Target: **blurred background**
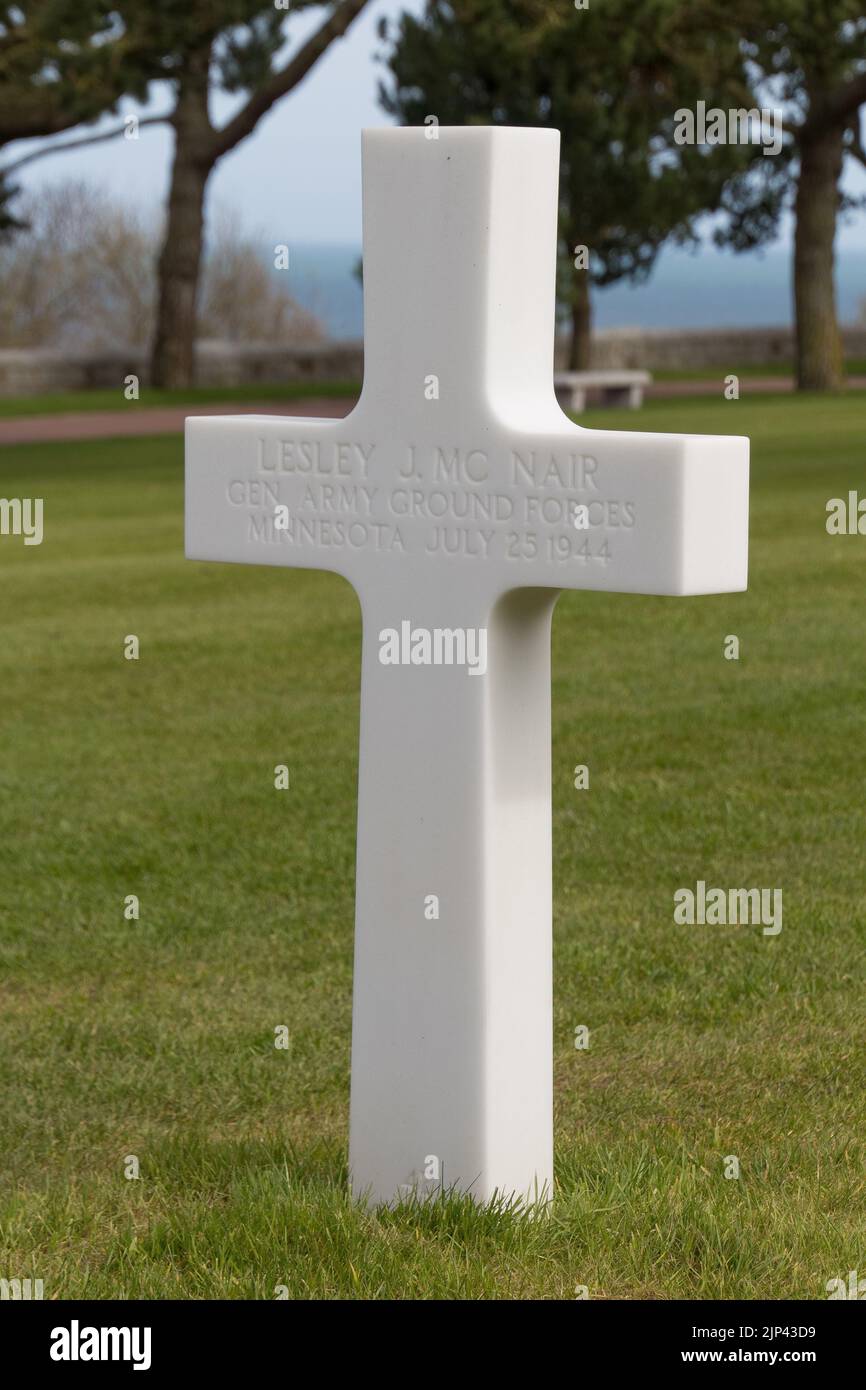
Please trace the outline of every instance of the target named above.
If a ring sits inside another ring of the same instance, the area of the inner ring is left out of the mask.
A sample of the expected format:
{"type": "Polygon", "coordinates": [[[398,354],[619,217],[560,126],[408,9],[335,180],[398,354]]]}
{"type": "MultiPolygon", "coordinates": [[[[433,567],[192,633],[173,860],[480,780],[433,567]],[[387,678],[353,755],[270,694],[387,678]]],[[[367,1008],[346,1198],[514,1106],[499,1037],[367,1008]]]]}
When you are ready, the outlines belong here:
{"type": "Polygon", "coordinates": [[[166,390],[325,381],[353,384],[360,376],[362,339],[360,129],[375,124],[496,122],[555,126],[562,134],[559,361],[564,367],[645,367],[664,378],[774,375],[778,385],[830,391],[866,373],[866,174],[860,123],[866,92],[866,26],[858,0],[756,4],[746,0],[582,0],[550,6],[535,0],[345,0],[335,5],[224,0],[209,3],[24,0],[0,7],[0,199],[0,391],[6,398],[100,387],[166,390]],[[704,124],[683,144],[681,113],[761,110],[766,139],[704,124]],[[784,133],[767,154],[773,121],[784,133]]]}

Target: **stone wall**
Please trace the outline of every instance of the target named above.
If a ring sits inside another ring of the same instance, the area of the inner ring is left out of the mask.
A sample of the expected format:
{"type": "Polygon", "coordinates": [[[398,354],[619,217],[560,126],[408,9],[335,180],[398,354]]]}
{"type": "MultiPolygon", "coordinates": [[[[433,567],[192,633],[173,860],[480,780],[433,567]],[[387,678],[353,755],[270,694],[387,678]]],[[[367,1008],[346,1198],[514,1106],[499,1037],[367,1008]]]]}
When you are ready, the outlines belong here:
{"type": "MultiPolygon", "coordinates": [[[[357,382],[362,377],[363,351],[361,342],[293,346],[199,342],[197,349],[197,385],[218,387],[257,383],[338,381],[357,382]]],[[[0,396],[33,395],[99,388],[122,390],[126,376],[135,375],[144,387],[148,380],[147,350],[133,347],[95,353],[76,354],[39,349],[0,349],[0,396]]]]}
{"type": "MultiPolygon", "coordinates": [[[[720,369],[752,364],[791,363],[793,356],[793,336],[791,328],[769,328],[709,330],[652,330],[630,329],[601,330],[593,339],[593,365],[601,367],[720,369]]],[[[283,346],[271,344],[239,344],[204,341],[197,347],[197,379],[200,386],[233,386],[290,382],[361,381],[363,366],[363,344],[357,341],[304,346],[283,346]]],[[[122,390],[125,378],[134,374],[145,387],[148,379],[146,350],[141,347],[96,353],[78,354],[39,349],[0,349],[0,396],[32,395],[98,388],[122,390]]],[[[866,357],[866,324],[842,329],[847,357],[866,357]]],[[[558,344],[557,358],[561,364],[564,344],[558,344]]]]}
{"type": "MultiPolygon", "coordinates": [[[[747,365],[780,364],[791,365],[794,354],[793,329],[789,327],[703,330],[668,329],[664,330],[618,329],[600,330],[592,339],[592,364],[600,368],[619,367],[654,369],[718,369],[747,365]]],[[[844,326],[842,333],[846,357],[866,357],[866,324],[844,326]]]]}

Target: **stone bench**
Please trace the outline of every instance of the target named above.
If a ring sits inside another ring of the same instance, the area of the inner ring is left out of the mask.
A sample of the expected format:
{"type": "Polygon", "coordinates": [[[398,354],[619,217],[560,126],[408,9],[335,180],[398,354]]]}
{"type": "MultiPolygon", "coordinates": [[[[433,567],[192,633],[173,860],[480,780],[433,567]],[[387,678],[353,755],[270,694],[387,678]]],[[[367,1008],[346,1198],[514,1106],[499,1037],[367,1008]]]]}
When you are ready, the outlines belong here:
{"type": "Polygon", "coordinates": [[[554,376],[554,387],[557,398],[562,408],[571,413],[580,413],[586,408],[587,392],[592,391],[598,394],[605,405],[624,405],[630,408],[638,408],[642,405],[644,390],[652,381],[651,373],[643,370],[611,369],[607,370],[571,371],[556,372],[554,376]]]}

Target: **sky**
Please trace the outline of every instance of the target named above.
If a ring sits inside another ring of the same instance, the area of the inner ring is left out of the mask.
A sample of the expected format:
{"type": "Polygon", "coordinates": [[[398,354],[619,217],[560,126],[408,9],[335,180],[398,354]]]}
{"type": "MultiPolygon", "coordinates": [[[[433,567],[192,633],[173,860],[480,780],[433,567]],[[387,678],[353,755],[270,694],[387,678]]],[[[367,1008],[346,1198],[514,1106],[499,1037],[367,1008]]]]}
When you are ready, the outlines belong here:
{"type": "MultiPolygon", "coordinates": [[[[391,123],[377,103],[377,86],[384,70],[374,57],[383,50],[376,31],[381,18],[394,19],[402,10],[420,11],[422,0],[372,0],[344,38],[333,43],[301,85],[260,121],[254,133],[219,163],[208,185],[208,206],[229,205],[238,210],[244,229],[261,235],[263,244],[361,246],[361,129],[391,123]]],[[[124,202],[147,211],[158,211],[165,199],[173,139],[168,127],[143,128],[137,141],[120,139],[39,160],[21,171],[20,184],[27,190],[70,178],[82,178],[109,189],[124,202]]],[[[664,312],[665,276],[673,274],[684,299],[694,299],[687,286],[695,280],[694,257],[667,249],[648,287],[615,286],[597,297],[609,322],[640,322],[643,304],[651,321],[664,312]]],[[[698,258],[727,281],[732,276],[742,282],[743,321],[779,322],[781,284],[785,281],[792,229],[789,221],[769,256],[779,258],[775,297],[764,315],[751,289],[767,279],[755,255],[722,260],[720,254],[706,248],[698,258]]],[[[861,296],[866,297],[866,210],[840,226],[837,238],[843,316],[853,317],[861,296]]],[[[317,7],[292,18],[289,51],[321,22],[323,10],[317,7]]],[[[166,87],[156,88],[146,109],[127,103],[121,110],[152,114],[169,109],[171,94],[166,87]]],[[[848,160],[844,182],[848,190],[866,194],[866,171],[848,160]]],[[[236,107],[233,99],[218,95],[211,116],[221,125],[236,107]]],[[[34,147],[33,142],[6,147],[6,162],[34,147]]],[[[118,124],[114,116],[101,124],[104,129],[118,124]]],[[[734,303],[728,307],[736,320],[739,311],[734,303]]],[[[718,317],[707,303],[707,315],[718,317]]]]}

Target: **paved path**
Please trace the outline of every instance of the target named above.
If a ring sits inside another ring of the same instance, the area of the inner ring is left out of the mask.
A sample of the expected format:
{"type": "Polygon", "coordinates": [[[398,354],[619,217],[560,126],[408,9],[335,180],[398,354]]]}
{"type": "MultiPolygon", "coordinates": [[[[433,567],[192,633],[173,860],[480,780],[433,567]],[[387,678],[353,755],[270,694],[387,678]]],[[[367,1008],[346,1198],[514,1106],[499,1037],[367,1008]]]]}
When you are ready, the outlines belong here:
{"type": "Polygon", "coordinates": [[[137,407],[107,411],[85,411],[16,417],[0,418],[0,445],[27,443],[182,433],[186,416],[199,415],[275,414],[313,418],[343,418],[355,403],[351,399],[330,397],[294,401],[229,403],[158,407],[137,407]]]}
{"type": "MultiPolygon", "coordinates": [[[[348,414],[354,403],[352,398],[312,397],[304,400],[244,403],[203,404],[187,406],[137,407],[110,411],[84,411],[55,414],[0,418],[0,445],[181,433],[187,415],[273,414],[311,418],[341,418],[348,414]]],[[[723,396],[724,372],[714,378],[686,381],[663,381],[654,383],[646,390],[648,399],[670,399],[686,396],[723,396]]],[[[740,377],[740,394],[793,392],[793,378],[769,376],[765,377],[740,377]]],[[[866,389],[866,375],[848,378],[848,389],[866,389]]]]}

